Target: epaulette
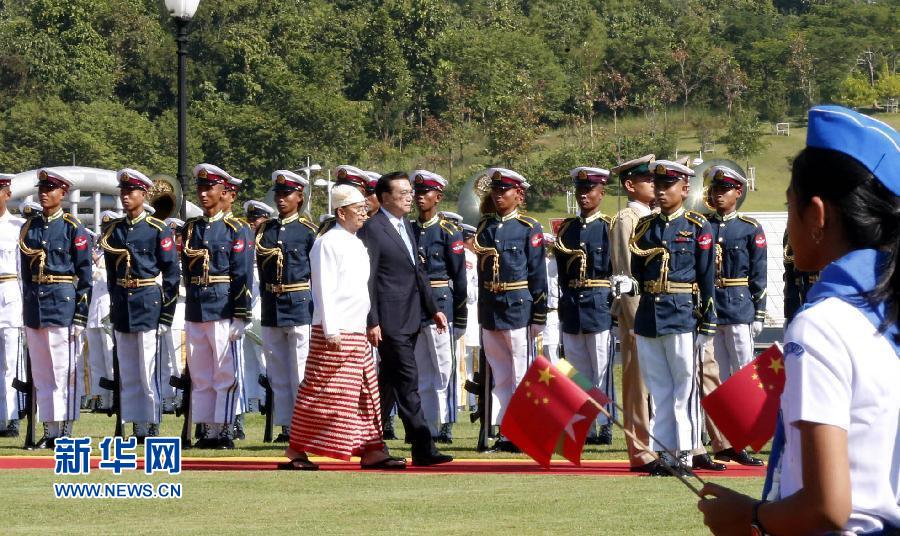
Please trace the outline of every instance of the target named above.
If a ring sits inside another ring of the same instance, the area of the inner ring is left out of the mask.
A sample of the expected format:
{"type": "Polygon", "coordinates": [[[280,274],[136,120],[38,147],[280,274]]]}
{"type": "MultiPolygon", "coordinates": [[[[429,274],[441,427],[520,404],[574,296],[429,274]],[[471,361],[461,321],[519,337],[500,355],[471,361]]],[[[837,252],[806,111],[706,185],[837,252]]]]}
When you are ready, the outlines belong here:
{"type": "Polygon", "coordinates": [[[443,229],[452,235],[461,232],[461,229],[455,225],[452,221],[443,219],[441,219],[439,223],[442,229],[443,229]]]}
{"type": "Polygon", "coordinates": [[[185,221],[185,225],[187,225],[189,223],[193,223],[203,218],[203,216],[196,216],[194,217],[189,218],[185,221]]]}
{"type": "Polygon", "coordinates": [[[233,216],[227,216],[223,218],[223,222],[234,231],[236,232],[240,230],[247,225],[244,221],[240,219],[233,216]]]}
{"type": "Polygon", "coordinates": [[[758,221],[748,216],[739,213],[738,218],[756,227],[761,227],[761,226],[758,221]]]}
{"type": "Polygon", "coordinates": [[[318,237],[324,235],[325,233],[333,228],[336,222],[336,218],[332,218],[323,222],[319,227],[316,236],[318,237]]]}
{"type": "Polygon", "coordinates": [[[164,222],[152,216],[147,216],[146,219],[147,223],[155,228],[160,232],[164,231],[166,227],[164,222]]]}
{"type": "Polygon", "coordinates": [[[73,215],[69,213],[64,213],[63,215],[63,219],[72,225],[76,227],[80,226],[81,224],[80,220],[76,217],[73,215]]]}
{"type": "Polygon", "coordinates": [[[699,227],[702,227],[705,222],[707,222],[706,218],[700,213],[692,210],[687,210],[684,215],[687,220],[690,221],[699,227]]]}
{"type": "Polygon", "coordinates": [[[532,228],[539,223],[536,219],[530,217],[525,215],[517,215],[516,219],[532,228]]]}
{"type": "Polygon", "coordinates": [[[608,226],[612,226],[613,218],[610,216],[605,214],[601,214],[599,218],[606,222],[608,226]]]}
{"type": "Polygon", "coordinates": [[[632,240],[635,242],[645,234],[647,230],[658,215],[659,214],[653,213],[646,216],[641,217],[638,222],[634,229],[632,240]]]}
{"type": "Polygon", "coordinates": [[[309,228],[314,234],[318,232],[318,227],[310,221],[308,219],[301,217],[302,218],[298,218],[298,222],[309,228]]]}

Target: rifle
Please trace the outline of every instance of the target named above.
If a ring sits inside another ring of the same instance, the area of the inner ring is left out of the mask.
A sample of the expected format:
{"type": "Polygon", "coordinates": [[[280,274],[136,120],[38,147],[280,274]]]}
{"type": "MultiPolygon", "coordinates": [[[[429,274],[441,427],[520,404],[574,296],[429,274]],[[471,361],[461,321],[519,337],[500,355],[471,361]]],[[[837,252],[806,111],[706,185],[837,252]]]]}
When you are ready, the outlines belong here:
{"type": "Polygon", "coordinates": [[[121,410],[121,379],[119,363],[117,351],[117,344],[115,336],[113,336],[113,379],[111,380],[105,377],[101,377],[99,381],[99,387],[112,391],[113,395],[113,401],[112,405],[107,411],[107,415],[111,416],[115,415],[116,421],[114,435],[118,437],[123,437],[123,426],[121,410]]]}
{"type": "Polygon", "coordinates": [[[489,442],[492,426],[492,378],[491,371],[484,352],[483,346],[479,348],[478,372],[473,375],[473,380],[467,380],[465,386],[466,391],[477,395],[478,412],[471,416],[471,421],[480,420],[480,427],[477,446],[479,452],[487,451],[491,449],[489,442]]]}
{"type": "Polygon", "coordinates": [[[181,405],[175,408],[176,417],[184,416],[184,420],[181,435],[182,448],[192,448],[191,426],[192,422],[191,403],[191,395],[192,383],[189,368],[186,364],[181,377],[172,375],[169,380],[169,385],[182,391],[182,401],[181,405]]]}
{"type": "Polygon", "coordinates": [[[260,374],[258,377],[258,383],[265,389],[266,399],[265,403],[260,406],[260,413],[266,416],[265,423],[264,436],[263,441],[269,443],[273,441],[274,413],[274,393],[267,376],[260,374]]]}
{"type": "Polygon", "coordinates": [[[26,399],[26,409],[20,409],[19,414],[20,419],[25,418],[27,426],[26,431],[24,448],[28,450],[33,450],[35,446],[35,431],[36,399],[30,359],[30,355],[26,346],[26,382],[17,377],[13,379],[12,387],[24,395],[26,399]]]}

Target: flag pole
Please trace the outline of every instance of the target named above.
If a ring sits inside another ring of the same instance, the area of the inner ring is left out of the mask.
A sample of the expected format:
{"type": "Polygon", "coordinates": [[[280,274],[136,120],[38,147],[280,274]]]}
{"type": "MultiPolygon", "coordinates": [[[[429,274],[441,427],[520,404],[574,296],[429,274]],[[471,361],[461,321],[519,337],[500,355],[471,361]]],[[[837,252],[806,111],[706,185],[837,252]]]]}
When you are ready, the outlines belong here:
{"type": "MultiPolygon", "coordinates": [[[[640,449],[644,450],[652,455],[660,464],[664,469],[679,480],[695,494],[702,499],[704,498],[699,489],[689,480],[678,472],[665,461],[660,459],[659,455],[636,437],[633,432],[625,428],[623,424],[617,420],[607,411],[605,407],[592,398],[589,398],[590,402],[606,416],[628,436],[635,444],[640,449]]],[[[655,441],[674,457],[673,458],[679,465],[683,466],[677,456],[667,447],[659,442],[652,434],[647,434],[655,441]]],[[[705,485],[707,483],[689,468],[685,467],[690,475],[697,479],[701,484],[705,485]]],[[[610,400],[618,410],[624,414],[624,410],[619,405],[610,400]]]]}

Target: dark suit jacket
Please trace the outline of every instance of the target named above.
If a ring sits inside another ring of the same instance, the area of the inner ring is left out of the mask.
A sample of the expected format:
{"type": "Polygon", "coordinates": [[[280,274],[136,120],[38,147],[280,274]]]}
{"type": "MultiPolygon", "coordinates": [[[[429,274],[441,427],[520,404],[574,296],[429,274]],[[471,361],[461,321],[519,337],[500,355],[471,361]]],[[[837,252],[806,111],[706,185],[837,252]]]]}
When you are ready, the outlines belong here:
{"type": "MultiPolygon", "coordinates": [[[[383,212],[380,210],[368,220],[357,234],[367,248],[371,266],[369,285],[371,305],[368,321],[370,327],[379,325],[383,333],[391,335],[415,333],[420,329],[424,312],[429,319],[437,310],[432,297],[429,283],[420,259],[415,255],[415,265],[411,261],[407,249],[397,231],[383,212]]],[[[414,253],[418,250],[409,219],[403,218],[414,253]]]]}

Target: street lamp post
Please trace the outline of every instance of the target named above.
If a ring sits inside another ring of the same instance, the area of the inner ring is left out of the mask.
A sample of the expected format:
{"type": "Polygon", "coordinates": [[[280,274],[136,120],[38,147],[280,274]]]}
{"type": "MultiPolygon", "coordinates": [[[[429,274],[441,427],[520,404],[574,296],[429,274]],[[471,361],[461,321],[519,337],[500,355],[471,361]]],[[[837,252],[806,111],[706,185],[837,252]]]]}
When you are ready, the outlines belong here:
{"type": "Polygon", "coordinates": [[[165,0],[166,7],[176,26],[176,34],[178,65],[178,113],[177,117],[178,141],[178,162],[177,177],[183,193],[180,211],[180,217],[186,220],[187,188],[188,173],[187,168],[187,149],[186,145],[187,107],[186,70],[185,65],[187,51],[186,47],[187,41],[187,28],[198,7],[200,0],[165,0]]]}

